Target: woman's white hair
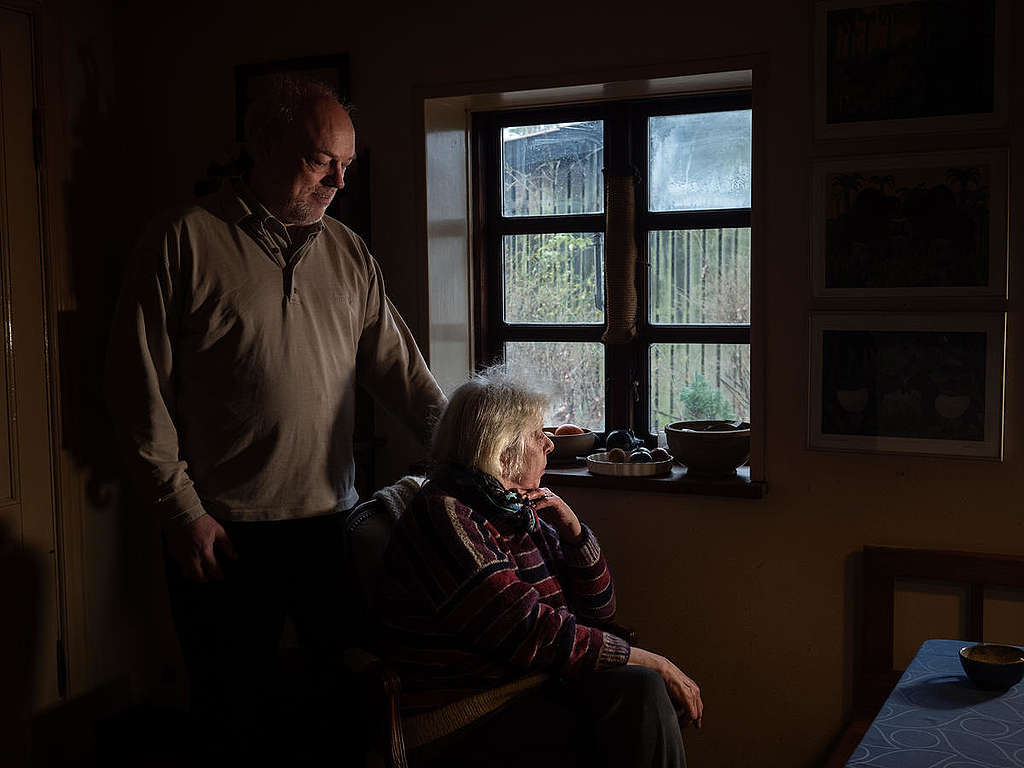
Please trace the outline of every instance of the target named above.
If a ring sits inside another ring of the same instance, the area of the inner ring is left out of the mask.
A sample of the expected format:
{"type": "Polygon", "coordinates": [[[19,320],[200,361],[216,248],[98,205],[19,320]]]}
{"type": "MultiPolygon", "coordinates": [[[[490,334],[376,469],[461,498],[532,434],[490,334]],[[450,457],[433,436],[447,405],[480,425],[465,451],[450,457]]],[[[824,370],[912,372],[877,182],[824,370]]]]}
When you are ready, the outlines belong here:
{"type": "Polygon", "coordinates": [[[509,376],[503,366],[493,366],[474,375],[453,392],[435,428],[431,457],[436,465],[455,464],[484,471],[499,479],[516,480],[521,474],[525,465],[526,442],[537,423],[543,418],[548,406],[548,396],[509,376]]]}

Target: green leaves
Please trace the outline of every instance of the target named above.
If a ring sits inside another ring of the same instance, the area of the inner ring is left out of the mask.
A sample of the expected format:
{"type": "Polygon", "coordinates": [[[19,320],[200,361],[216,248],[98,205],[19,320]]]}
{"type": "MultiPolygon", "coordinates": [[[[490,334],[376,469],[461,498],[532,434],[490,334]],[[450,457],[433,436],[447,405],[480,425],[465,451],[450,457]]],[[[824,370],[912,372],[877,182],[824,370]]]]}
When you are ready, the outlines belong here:
{"type": "Polygon", "coordinates": [[[719,389],[713,389],[701,373],[697,373],[692,384],[683,387],[681,391],[681,397],[684,407],[686,420],[718,420],[734,418],[733,407],[719,389]]]}

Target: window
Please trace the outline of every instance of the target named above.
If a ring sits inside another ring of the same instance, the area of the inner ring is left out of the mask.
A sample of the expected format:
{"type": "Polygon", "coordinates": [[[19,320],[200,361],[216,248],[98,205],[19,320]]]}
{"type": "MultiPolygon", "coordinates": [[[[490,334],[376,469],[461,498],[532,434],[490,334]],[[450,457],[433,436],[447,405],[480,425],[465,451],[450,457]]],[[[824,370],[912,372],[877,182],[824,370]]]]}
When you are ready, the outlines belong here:
{"type": "Polygon", "coordinates": [[[599,431],[631,425],[652,444],[668,422],[684,419],[750,419],[750,279],[751,113],[749,92],[668,100],[616,102],[550,109],[476,114],[473,122],[476,198],[476,294],[477,360],[504,361],[554,394],[546,424],[570,422],[599,431]]]}

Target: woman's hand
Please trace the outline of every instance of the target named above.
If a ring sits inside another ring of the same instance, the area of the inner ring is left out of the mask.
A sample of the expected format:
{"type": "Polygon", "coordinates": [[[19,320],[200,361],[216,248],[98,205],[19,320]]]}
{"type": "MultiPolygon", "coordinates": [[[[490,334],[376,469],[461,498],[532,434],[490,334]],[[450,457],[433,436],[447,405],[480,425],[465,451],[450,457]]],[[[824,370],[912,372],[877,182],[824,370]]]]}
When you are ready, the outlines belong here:
{"type": "Polygon", "coordinates": [[[632,647],[628,664],[645,666],[658,672],[665,682],[670,698],[676,706],[684,724],[692,720],[698,729],[702,726],[703,705],[697,684],[666,658],[638,647],[632,647]]]}
{"type": "Polygon", "coordinates": [[[534,510],[555,529],[561,539],[570,543],[577,543],[582,535],[582,526],[573,510],[557,495],[546,488],[528,489],[515,488],[515,491],[529,500],[534,510]]]}

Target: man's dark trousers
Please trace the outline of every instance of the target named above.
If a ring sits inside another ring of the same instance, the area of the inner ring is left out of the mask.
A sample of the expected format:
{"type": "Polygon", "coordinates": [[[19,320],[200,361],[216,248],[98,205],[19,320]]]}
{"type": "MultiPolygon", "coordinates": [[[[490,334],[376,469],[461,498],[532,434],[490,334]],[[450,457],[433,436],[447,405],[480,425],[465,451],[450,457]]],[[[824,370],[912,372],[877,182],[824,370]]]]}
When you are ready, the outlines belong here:
{"type": "Polygon", "coordinates": [[[278,755],[297,765],[329,750],[339,759],[354,745],[347,724],[352,722],[351,697],[340,662],[348,634],[348,605],[342,546],[342,528],[347,511],[323,516],[283,521],[222,523],[238,557],[234,561],[218,553],[225,579],[203,583],[187,582],[165,552],[171,606],[190,681],[190,697],[196,722],[196,749],[214,763],[250,756],[265,758],[278,755]],[[292,620],[303,648],[300,657],[303,675],[295,675],[295,665],[282,666],[280,644],[286,617],[292,620]]]}

